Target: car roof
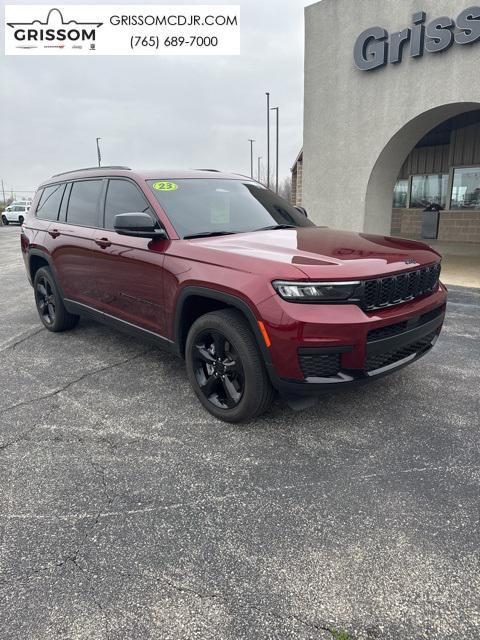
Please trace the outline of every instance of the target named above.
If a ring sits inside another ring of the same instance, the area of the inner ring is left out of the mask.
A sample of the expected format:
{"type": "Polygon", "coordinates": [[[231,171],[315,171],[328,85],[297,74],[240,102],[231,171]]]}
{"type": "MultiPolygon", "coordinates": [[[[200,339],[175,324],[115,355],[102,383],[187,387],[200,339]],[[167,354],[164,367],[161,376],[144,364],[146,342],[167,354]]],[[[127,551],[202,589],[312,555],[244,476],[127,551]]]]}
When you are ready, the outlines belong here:
{"type": "Polygon", "coordinates": [[[247,180],[252,181],[252,178],[238,174],[209,169],[179,170],[179,169],[135,170],[125,167],[93,167],[91,168],[79,169],[57,174],[41,183],[40,188],[54,183],[77,179],[109,177],[121,177],[132,178],[135,180],[159,180],[192,179],[214,179],[247,180]]]}

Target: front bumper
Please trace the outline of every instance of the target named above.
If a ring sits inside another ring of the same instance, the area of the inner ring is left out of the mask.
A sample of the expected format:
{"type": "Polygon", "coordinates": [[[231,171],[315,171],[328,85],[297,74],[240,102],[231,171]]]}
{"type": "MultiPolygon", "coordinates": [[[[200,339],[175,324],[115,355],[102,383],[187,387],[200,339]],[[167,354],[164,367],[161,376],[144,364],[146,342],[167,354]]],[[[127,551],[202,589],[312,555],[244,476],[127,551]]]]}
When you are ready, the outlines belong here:
{"type": "Polygon", "coordinates": [[[373,312],[364,312],[358,306],[350,304],[326,305],[300,305],[283,301],[278,297],[265,301],[261,312],[272,343],[270,361],[267,365],[272,383],[280,391],[286,394],[315,395],[336,386],[348,386],[383,376],[410,364],[427,353],[436,342],[444,320],[447,294],[441,284],[435,292],[407,303],[373,312]]]}

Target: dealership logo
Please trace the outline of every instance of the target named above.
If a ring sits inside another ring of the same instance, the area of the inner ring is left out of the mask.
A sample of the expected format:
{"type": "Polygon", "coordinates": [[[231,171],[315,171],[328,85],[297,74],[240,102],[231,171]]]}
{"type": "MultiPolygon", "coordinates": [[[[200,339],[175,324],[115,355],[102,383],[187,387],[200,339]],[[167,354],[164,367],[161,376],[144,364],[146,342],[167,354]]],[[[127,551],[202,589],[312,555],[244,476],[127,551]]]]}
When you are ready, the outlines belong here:
{"type": "Polygon", "coordinates": [[[405,50],[409,48],[409,55],[413,58],[420,58],[426,53],[437,53],[446,51],[454,44],[463,45],[472,44],[480,41],[480,7],[473,6],[459,13],[456,21],[448,17],[440,17],[426,24],[426,14],[423,10],[412,15],[412,26],[391,34],[385,29],[381,27],[372,27],[362,32],[355,43],[354,52],[354,60],[357,68],[363,71],[368,71],[385,66],[389,63],[394,64],[401,63],[405,50]]]}
{"type": "Polygon", "coordinates": [[[104,23],[100,22],[82,22],[75,20],[65,21],[60,9],[53,8],[48,13],[44,22],[37,19],[30,22],[7,22],[8,26],[15,30],[13,35],[17,48],[35,48],[41,45],[45,48],[54,48],[63,49],[66,44],[70,44],[75,48],[81,48],[83,43],[88,44],[90,49],[95,49],[96,31],[104,23]]]}

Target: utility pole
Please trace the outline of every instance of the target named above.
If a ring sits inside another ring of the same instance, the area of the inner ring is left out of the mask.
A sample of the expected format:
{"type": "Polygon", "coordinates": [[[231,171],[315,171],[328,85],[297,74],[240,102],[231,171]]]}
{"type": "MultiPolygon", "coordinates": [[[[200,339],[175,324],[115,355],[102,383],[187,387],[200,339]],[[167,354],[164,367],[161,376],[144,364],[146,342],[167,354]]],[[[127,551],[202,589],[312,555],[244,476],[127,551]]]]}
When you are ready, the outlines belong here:
{"type": "Polygon", "coordinates": [[[251,178],[253,178],[253,143],[256,141],[253,139],[249,139],[250,145],[250,155],[251,173],[251,178]]]}
{"type": "Polygon", "coordinates": [[[279,182],[278,184],[279,174],[279,107],[274,107],[270,110],[276,111],[276,168],[275,187],[275,191],[278,195],[278,190],[279,182]]]}
{"type": "Polygon", "coordinates": [[[270,93],[266,91],[267,109],[267,183],[266,185],[268,189],[270,185],[270,106],[269,108],[270,100],[270,93]]]}
{"type": "Polygon", "coordinates": [[[3,197],[3,203],[5,203],[6,202],[5,197],[5,192],[3,178],[1,181],[1,185],[3,197]]]}
{"type": "Polygon", "coordinates": [[[96,139],[97,150],[98,166],[101,167],[101,155],[99,141],[102,138],[98,137],[96,139]]]}
{"type": "Polygon", "coordinates": [[[260,164],[261,158],[262,157],[258,156],[258,160],[257,177],[257,181],[260,182],[261,182],[260,177],[260,164]]]}

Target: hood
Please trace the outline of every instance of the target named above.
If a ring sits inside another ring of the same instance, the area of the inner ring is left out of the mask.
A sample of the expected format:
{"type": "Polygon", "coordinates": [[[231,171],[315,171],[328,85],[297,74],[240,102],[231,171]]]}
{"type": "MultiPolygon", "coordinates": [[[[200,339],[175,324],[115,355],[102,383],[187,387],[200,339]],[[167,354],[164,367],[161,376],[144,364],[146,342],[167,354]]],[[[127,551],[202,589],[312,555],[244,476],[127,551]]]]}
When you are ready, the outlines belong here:
{"type": "Polygon", "coordinates": [[[277,262],[294,267],[301,272],[297,277],[307,277],[313,279],[353,279],[371,277],[409,270],[439,261],[440,257],[438,253],[423,243],[399,238],[336,230],[319,227],[307,227],[303,228],[253,232],[194,240],[195,246],[209,249],[212,253],[221,252],[224,257],[218,256],[218,264],[229,264],[233,267],[239,266],[237,259],[241,256],[245,258],[242,268],[254,272],[259,261],[277,262]]]}

